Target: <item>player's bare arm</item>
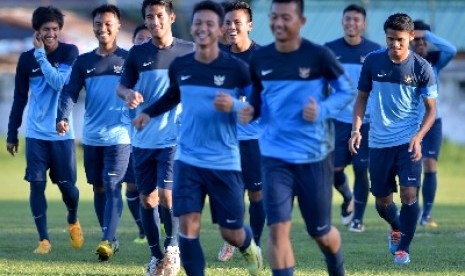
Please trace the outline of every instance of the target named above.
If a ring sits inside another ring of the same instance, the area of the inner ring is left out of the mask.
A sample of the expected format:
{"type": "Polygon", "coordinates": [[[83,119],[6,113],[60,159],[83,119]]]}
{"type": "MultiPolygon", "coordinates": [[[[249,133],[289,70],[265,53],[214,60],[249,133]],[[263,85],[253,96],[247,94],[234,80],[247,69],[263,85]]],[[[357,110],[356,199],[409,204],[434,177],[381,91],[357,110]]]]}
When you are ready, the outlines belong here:
{"type": "Polygon", "coordinates": [[[359,91],[357,97],[354,109],[353,123],[352,128],[351,137],[348,142],[349,146],[349,151],[353,154],[357,154],[357,150],[359,149],[361,143],[362,137],[360,133],[360,129],[362,124],[365,113],[367,103],[369,94],[363,91],[359,91]]]}
{"type": "Polygon", "coordinates": [[[409,147],[409,152],[412,152],[411,156],[413,161],[418,161],[422,158],[421,147],[421,142],[423,138],[429,130],[434,123],[436,116],[436,99],[433,98],[429,99],[428,98],[424,100],[425,109],[426,110],[421,127],[417,134],[410,140],[409,147]]]}
{"type": "Polygon", "coordinates": [[[144,102],[144,99],[142,94],[137,91],[135,91],[126,87],[125,86],[120,84],[117,89],[117,94],[121,99],[125,100],[125,102],[128,108],[132,109],[137,108],[140,104],[144,102]]]}

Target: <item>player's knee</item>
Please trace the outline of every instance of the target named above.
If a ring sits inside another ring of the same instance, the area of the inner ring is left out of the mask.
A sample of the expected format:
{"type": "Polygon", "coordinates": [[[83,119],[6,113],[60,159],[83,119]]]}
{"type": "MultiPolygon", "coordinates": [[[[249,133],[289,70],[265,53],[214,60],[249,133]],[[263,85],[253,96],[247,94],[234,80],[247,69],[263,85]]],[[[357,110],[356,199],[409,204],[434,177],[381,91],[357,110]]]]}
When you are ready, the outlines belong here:
{"type": "Polygon", "coordinates": [[[156,193],[157,192],[153,192],[148,195],[140,195],[141,203],[144,209],[151,209],[155,208],[158,204],[158,197],[156,193]]]}
{"type": "Polygon", "coordinates": [[[248,191],[248,196],[250,201],[253,202],[257,202],[262,200],[262,191],[248,191]]]}
{"type": "Polygon", "coordinates": [[[288,222],[281,222],[270,225],[269,230],[269,238],[271,243],[273,244],[277,244],[280,240],[285,239],[289,239],[290,229],[290,225],[291,225],[290,221],[286,221],[288,222]]]}
{"type": "Polygon", "coordinates": [[[437,161],[433,158],[424,158],[423,162],[424,168],[424,172],[429,173],[438,171],[437,170],[437,161]]]}
{"type": "Polygon", "coordinates": [[[46,186],[46,182],[44,181],[33,181],[31,182],[30,183],[30,188],[32,193],[41,193],[45,192],[46,186]]]}
{"type": "Polygon", "coordinates": [[[127,192],[137,192],[137,188],[135,184],[133,183],[128,183],[130,182],[126,183],[126,188],[127,192]]]}
{"type": "Polygon", "coordinates": [[[345,167],[341,166],[342,167],[336,167],[334,168],[334,172],[337,173],[343,172],[343,171],[345,167]]]}
{"type": "Polygon", "coordinates": [[[231,245],[237,247],[241,246],[245,238],[245,234],[241,227],[241,229],[230,229],[222,228],[221,226],[220,231],[221,235],[223,239],[231,245]]]}
{"type": "Polygon", "coordinates": [[[96,193],[103,193],[105,192],[105,188],[102,186],[95,186],[94,184],[93,188],[93,192],[96,193]]]}
{"type": "Polygon", "coordinates": [[[400,192],[400,196],[402,204],[409,204],[414,203],[417,199],[417,187],[401,187],[400,192]]]}
{"type": "Polygon", "coordinates": [[[377,197],[376,199],[376,203],[375,203],[377,211],[380,212],[380,211],[385,209],[393,202],[392,195],[391,196],[383,197],[377,197]]]}

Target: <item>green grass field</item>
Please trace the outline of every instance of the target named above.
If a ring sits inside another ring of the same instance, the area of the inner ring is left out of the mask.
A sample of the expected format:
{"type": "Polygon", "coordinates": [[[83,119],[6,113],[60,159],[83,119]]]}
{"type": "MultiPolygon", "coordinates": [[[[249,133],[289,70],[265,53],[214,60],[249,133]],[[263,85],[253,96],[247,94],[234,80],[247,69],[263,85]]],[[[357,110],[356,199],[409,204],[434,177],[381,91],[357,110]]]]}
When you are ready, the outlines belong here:
{"type": "MultiPolygon", "coordinates": [[[[50,184],[47,189],[48,207],[48,226],[53,247],[51,255],[39,256],[32,253],[37,243],[37,235],[30,213],[28,201],[28,183],[23,180],[25,162],[23,147],[14,159],[4,151],[0,151],[0,173],[2,177],[0,199],[0,275],[143,275],[145,265],[149,260],[149,249],[144,245],[136,244],[131,241],[137,236],[137,229],[126,206],[118,233],[121,251],[108,262],[99,263],[93,252],[100,238],[100,231],[93,209],[91,186],[85,183],[81,158],[78,165],[79,175],[78,184],[81,194],[80,210],[79,214],[85,237],[85,244],[81,250],[74,250],[69,245],[65,218],[66,212],[57,188],[50,184]]],[[[440,227],[434,230],[419,227],[411,248],[412,263],[405,267],[395,267],[386,242],[387,224],[380,219],[375,211],[371,197],[365,219],[366,231],[362,234],[350,232],[340,225],[338,213],[341,196],[334,194],[333,221],[342,234],[345,265],[348,275],[465,275],[465,168],[465,147],[459,147],[447,143],[443,146],[439,170],[439,186],[436,203],[433,214],[440,227]]],[[[296,208],[294,217],[292,238],[296,257],[296,275],[326,275],[324,260],[313,241],[307,235],[299,213],[296,208]]],[[[211,224],[208,208],[204,212],[201,240],[207,261],[207,275],[247,275],[240,255],[236,254],[231,262],[222,263],[215,259],[222,242],[216,226],[211,224]]],[[[263,240],[263,251],[266,252],[266,229],[263,240]]],[[[271,275],[270,269],[266,268],[262,275],[271,275]]]]}

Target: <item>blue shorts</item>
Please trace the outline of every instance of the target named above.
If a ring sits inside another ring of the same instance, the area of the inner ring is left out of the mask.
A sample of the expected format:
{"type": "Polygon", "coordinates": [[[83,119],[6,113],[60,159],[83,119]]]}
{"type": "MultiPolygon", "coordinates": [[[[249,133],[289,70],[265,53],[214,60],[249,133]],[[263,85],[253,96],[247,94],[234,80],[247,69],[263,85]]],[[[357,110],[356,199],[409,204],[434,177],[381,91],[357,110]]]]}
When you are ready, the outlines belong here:
{"type": "Polygon", "coordinates": [[[119,144],[121,145],[103,146],[97,146],[83,145],[84,165],[86,175],[88,183],[99,187],[103,187],[105,183],[121,183],[127,169],[130,152],[130,145],[126,144],[119,144]]]}
{"type": "Polygon", "coordinates": [[[385,148],[370,148],[370,160],[371,160],[369,168],[371,184],[371,191],[374,196],[379,198],[388,196],[397,191],[396,175],[398,176],[400,186],[412,187],[419,187],[420,185],[422,165],[420,161],[415,162],[411,160],[411,154],[408,150],[408,144],[407,144],[385,148]]]}
{"type": "Polygon", "coordinates": [[[333,173],[332,158],[329,156],[323,160],[318,162],[302,164],[291,164],[278,159],[262,156],[262,164],[264,188],[263,191],[265,209],[267,220],[267,224],[270,225],[291,220],[294,198],[297,197],[301,213],[306,225],[308,233],[313,237],[320,237],[328,233],[331,228],[331,218],[333,173]]]}
{"type": "Polygon", "coordinates": [[[135,183],[135,179],[134,162],[133,154],[131,151],[130,155],[127,169],[123,179],[123,182],[128,183],[135,183]]]}
{"type": "Polygon", "coordinates": [[[157,187],[164,189],[172,190],[173,186],[173,170],[174,158],[176,147],[171,147],[155,149],[149,149],[133,147],[133,151],[136,186],[140,193],[144,195],[148,195],[157,189],[157,187]]]}
{"type": "Polygon", "coordinates": [[[422,152],[423,158],[431,158],[437,160],[439,155],[442,141],[442,121],[440,118],[436,119],[433,125],[429,131],[427,133],[423,139],[422,144],[422,152]]]}
{"type": "Polygon", "coordinates": [[[245,189],[246,189],[252,192],[262,191],[261,170],[261,157],[259,148],[258,139],[253,139],[251,140],[243,140],[239,141],[240,154],[241,158],[241,163],[242,173],[245,189]]]}
{"type": "Polygon", "coordinates": [[[25,180],[29,182],[40,181],[47,181],[47,170],[49,170],[49,176],[51,180],[55,184],[66,181],[75,183],[77,178],[76,164],[75,145],[73,139],[65,140],[52,141],[30,138],[26,138],[25,144],[26,162],[25,180]]]}
{"type": "Polygon", "coordinates": [[[333,120],[335,128],[335,134],[334,167],[339,168],[344,167],[352,163],[354,167],[355,166],[363,168],[368,168],[369,164],[369,155],[368,140],[369,124],[366,123],[361,125],[360,131],[362,138],[361,144],[357,154],[352,155],[348,148],[348,142],[351,137],[352,124],[333,120]]]}
{"type": "Polygon", "coordinates": [[[217,223],[222,227],[228,229],[239,229],[243,227],[244,215],[245,210],[244,203],[244,194],[243,196],[244,185],[242,179],[241,172],[237,171],[221,170],[214,170],[193,166],[178,160],[175,163],[175,170],[173,194],[173,212],[175,216],[179,216],[190,213],[201,213],[203,208],[206,195],[209,195],[209,200],[213,223],[217,223]]]}

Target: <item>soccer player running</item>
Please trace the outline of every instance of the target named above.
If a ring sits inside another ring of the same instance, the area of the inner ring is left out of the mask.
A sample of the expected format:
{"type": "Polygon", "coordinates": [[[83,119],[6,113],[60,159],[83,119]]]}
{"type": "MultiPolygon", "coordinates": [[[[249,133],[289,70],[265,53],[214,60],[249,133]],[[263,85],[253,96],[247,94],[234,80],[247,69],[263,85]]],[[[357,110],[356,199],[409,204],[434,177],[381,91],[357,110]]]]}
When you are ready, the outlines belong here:
{"type": "MultiPolygon", "coordinates": [[[[147,241],[145,233],[143,228],[142,221],[140,215],[140,205],[139,192],[135,184],[135,172],[133,163],[133,159],[132,148],[131,153],[129,159],[128,167],[124,176],[123,180],[126,184],[126,199],[129,210],[135,221],[139,231],[139,235],[133,241],[136,243],[145,244],[147,241]]],[[[145,25],[139,25],[134,29],[132,40],[134,45],[139,45],[146,42],[150,41],[151,37],[151,33],[150,32],[145,25]]],[[[130,135],[132,136],[133,127],[130,125],[130,135]]],[[[134,114],[132,111],[130,115],[134,114]]]]}
{"type": "MultiPolygon", "coordinates": [[[[351,134],[353,115],[353,109],[356,97],[354,97],[353,101],[334,117],[335,135],[334,168],[335,166],[334,179],[334,185],[336,189],[343,197],[343,202],[341,206],[341,221],[343,225],[349,225],[349,230],[355,232],[363,232],[365,228],[363,222],[363,218],[367,203],[369,191],[368,170],[369,159],[368,156],[368,139],[363,140],[357,155],[353,155],[348,151],[347,142],[350,138],[351,134]],[[352,162],[355,179],[354,183],[353,194],[350,189],[348,179],[343,169],[352,162]]],[[[344,37],[335,40],[324,44],[332,50],[345,69],[354,84],[358,83],[359,78],[362,65],[367,54],[382,47],[381,46],[363,37],[363,33],[366,25],[366,11],[361,5],[351,4],[343,10],[342,26],[344,31],[344,37]]],[[[360,130],[363,137],[368,137],[369,124],[367,118],[365,118],[360,130]]]]}
{"type": "Polygon", "coordinates": [[[210,1],[203,1],[194,5],[191,30],[196,46],[195,52],[175,59],[169,68],[170,87],[164,96],[145,110],[134,121],[135,127],[140,128],[150,124],[150,117],[162,116],[182,102],[183,113],[174,172],[173,208],[180,221],[179,241],[181,254],[181,260],[187,275],[205,275],[205,259],[199,239],[201,220],[201,214],[206,196],[209,196],[213,221],[218,223],[223,239],[240,250],[247,263],[247,269],[251,275],[258,275],[262,262],[261,254],[254,241],[251,229],[243,224],[244,218],[243,182],[240,170],[240,156],[237,135],[237,110],[243,103],[236,99],[240,92],[250,85],[250,79],[246,63],[219,49],[218,40],[222,33],[221,28],[224,17],[224,12],[220,4],[210,1]]]}
{"type": "Polygon", "coordinates": [[[81,89],[85,87],[86,95],[83,134],[82,138],[85,170],[88,183],[93,184],[94,198],[94,208],[103,233],[101,240],[96,249],[96,253],[100,261],[107,261],[119,249],[116,237],[116,231],[120,221],[123,205],[121,191],[122,181],[128,165],[130,151],[129,118],[124,111],[124,102],[119,99],[115,93],[122,71],[123,65],[128,53],[117,46],[117,36],[121,28],[119,8],[110,4],[97,7],[92,12],[94,34],[98,41],[98,48],[79,56],[74,64],[69,81],[64,88],[59,103],[56,121],[57,132],[61,135],[66,135],[70,127],[69,118],[73,106],[77,101],[81,89]]]}
{"type": "Polygon", "coordinates": [[[290,237],[291,223],[294,195],[298,198],[299,206],[309,234],[317,243],[325,257],[329,275],[345,275],[340,235],[337,229],[331,225],[332,183],[333,170],[331,153],[334,138],[330,130],[331,124],[329,118],[342,110],[354,98],[355,90],[340,64],[328,48],[313,43],[301,37],[300,31],[306,20],[304,16],[304,0],[272,0],[270,15],[270,26],[275,39],[274,43],[261,47],[252,54],[250,67],[253,89],[250,105],[240,109],[239,116],[241,123],[260,116],[264,127],[263,133],[259,140],[262,159],[264,205],[269,229],[268,254],[273,275],[293,275],[295,263],[290,237]],[[335,92],[328,95],[326,90],[329,83],[335,92]]]}
{"type": "MultiPolygon", "coordinates": [[[[139,191],[142,205],[141,212],[141,217],[151,254],[151,260],[147,268],[147,275],[176,275],[180,268],[179,249],[177,235],[179,225],[178,218],[173,215],[172,206],[173,165],[177,142],[179,119],[181,108],[173,106],[167,113],[147,123],[144,128],[134,132],[132,138],[133,153],[136,176],[136,185],[139,191]],[[156,211],[160,200],[165,230],[167,236],[161,251],[159,234],[160,228],[159,216],[156,211]]],[[[145,24],[152,34],[152,41],[132,47],[126,61],[122,78],[117,91],[119,96],[126,101],[126,105],[132,109],[136,108],[137,114],[160,98],[166,91],[169,85],[168,68],[174,58],[193,52],[194,47],[193,43],[173,37],[172,28],[175,18],[172,1],[168,0],[144,0],[141,9],[145,24]]]]}
{"type": "Polygon", "coordinates": [[[78,50],[75,45],[59,42],[59,36],[64,24],[63,14],[60,10],[51,6],[46,7],[38,7],[32,14],[32,26],[35,31],[33,37],[33,44],[34,48],[21,54],[16,69],[14,99],[9,119],[6,150],[13,156],[18,152],[19,145],[18,136],[18,129],[21,125],[25,106],[29,103],[25,133],[26,141],[26,173],[24,179],[30,183],[30,193],[29,200],[33,218],[39,235],[39,244],[33,253],[40,254],[47,254],[51,252],[51,246],[47,226],[47,204],[45,193],[48,169],[52,183],[57,184],[68,212],[67,219],[69,226],[70,244],[75,248],[81,248],[84,241],[77,214],[79,197],[79,191],[76,185],[76,161],[75,156],[74,133],[72,127],[66,135],[61,136],[56,133],[55,126],[56,111],[59,97],[65,82],[69,76],[72,64],[78,55],[78,50]]]}
{"type": "Polygon", "coordinates": [[[353,154],[357,154],[363,138],[360,131],[368,101],[368,112],[370,116],[370,131],[369,135],[371,192],[376,197],[376,208],[379,214],[391,227],[391,232],[389,236],[389,248],[394,257],[394,264],[403,265],[410,263],[409,248],[416,229],[419,207],[417,200],[417,190],[420,184],[421,170],[421,141],[434,122],[437,88],[435,77],[431,67],[428,62],[413,52],[409,51],[409,44],[413,39],[415,34],[412,20],[407,14],[397,13],[388,17],[384,24],[387,48],[376,51],[367,56],[363,65],[358,85],[358,94],[354,110],[354,117],[351,137],[349,141],[349,149],[353,154]],[[400,197],[402,205],[399,216],[393,198],[393,193],[397,191],[396,176],[398,176],[400,188],[400,197]],[[420,104],[424,104],[426,111],[422,122],[418,114],[420,104]]]}
{"type": "MultiPolygon", "coordinates": [[[[260,248],[260,240],[263,230],[265,222],[265,216],[262,199],[262,188],[260,158],[260,153],[258,143],[258,139],[261,133],[260,127],[257,121],[247,125],[238,124],[237,128],[241,160],[241,166],[245,189],[248,191],[250,224],[254,237],[255,242],[260,248]]],[[[248,63],[252,52],[260,46],[249,38],[249,34],[252,29],[252,11],[248,3],[240,1],[230,2],[225,11],[225,19],[224,26],[230,46],[223,47],[224,49],[239,58],[248,63]]],[[[219,261],[227,261],[234,255],[235,248],[225,242],[218,255],[219,261]]]]}
{"type": "MultiPolygon", "coordinates": [[[[419,223],[423,226],[434,228],[439,226],[430,216],[433,205],[437,187],[437,163],[442,141],[442,122],[439,107],[439,98],[436,107],[436,119],[433,125],[423,139],[422,146],[423,165],[424,169],[422,190],[423,202],[422,215],[419,223]]],[[[439,90],[439,73],[452,59],[455,55],[457,51],[456,47],[446,40],[440,37],[432,32],[429,25],[420,20],[414,21],[415,37],[411,44],[411,49],[428,61],[432,65],[436,78],[437,84],[439,90]],[[428,43],[431,43],[436,49],[432,51],[428,51],[428,43]]],[[[420,114],[424,114],[423,108],[420,114]]]]}

